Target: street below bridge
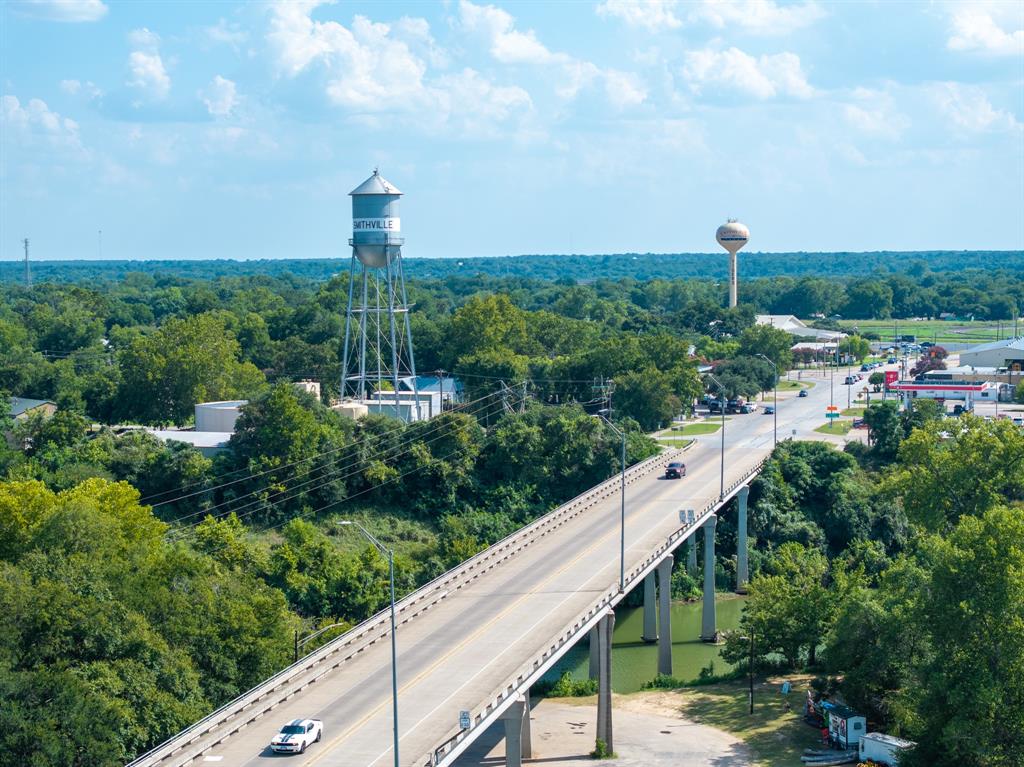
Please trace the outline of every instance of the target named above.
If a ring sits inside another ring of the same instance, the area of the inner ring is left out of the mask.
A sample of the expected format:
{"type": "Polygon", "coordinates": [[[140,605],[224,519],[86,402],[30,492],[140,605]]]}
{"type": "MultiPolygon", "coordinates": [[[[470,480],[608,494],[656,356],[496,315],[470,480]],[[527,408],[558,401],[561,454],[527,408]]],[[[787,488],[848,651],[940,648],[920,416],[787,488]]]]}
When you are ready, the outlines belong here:
{"type": "MultiPolygon", "coordinates": [[[[450,591],[432,607],[397,628],[398,659],[400,762],[403,767],[423,767],[435,747],[457,731],[460,710],[476,712],[494,698],[496,691],[542,651],[572,621],[619,581],[619,493],[612,494],[460,588],[450,591]]],[[[380,640],[220,743],[204,751],[196,762],[232,767],[279,764],[282,757],[292,765],[331,767],[383,767],[392,763],[391,667],[389,642],[380,640]],[[267,745],[284,723],[305,717],[323,720],[324,739],[298,756],[275,756],[267,745]]],[[[679,456],[687,463],[687,476],[679,480],[664,480],[661,464],[626,487],[626,570],[639,565],[680,529],[679,510],[705,508],[719,497],[720,461],[718,433],[696,442],[679,456]]],[[[774,418],[760,412],[730,417],[726,423],[725,486],[741,480],[772,451],[774,418]]],[[[778,409],[779,437],[822,438],[812,430],[824,422],[830,384],[820,379],[805,399],[788,392],[778,409]]],[[[837,385],[835,399],[846,396],[837,385]]]]}

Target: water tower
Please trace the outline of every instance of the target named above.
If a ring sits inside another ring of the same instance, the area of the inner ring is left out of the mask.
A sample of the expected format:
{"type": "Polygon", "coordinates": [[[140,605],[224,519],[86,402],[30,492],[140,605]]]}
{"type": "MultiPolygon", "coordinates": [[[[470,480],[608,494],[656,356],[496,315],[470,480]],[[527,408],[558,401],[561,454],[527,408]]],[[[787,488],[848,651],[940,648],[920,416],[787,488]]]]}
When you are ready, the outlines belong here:
{"type": "Polygon", "coordinates": [[[354,397],[360,400],[392,401],[396,415],[407,420],[419,420],[419,400],[408,304],[401,255],[402,244],[399,199],[402,193],[375,170],[373,175],[351,192],[353,228],[350,243],[352,250],[342,363],[342,399],[354,397]],[[399,396],[404,380],[411,381],[411,398],[399,396]]]}
{"type": "Polygon", "coordinates": [[[730,253],[730,271],[729,304],[730,308],[738,305],[738,273],[737,254],[739,250],[747,244],[749,237],[749,230],[745,225],[733,219],[729,219],[726,223],[719,227],[716,233],[716,241],[730,253]]]}

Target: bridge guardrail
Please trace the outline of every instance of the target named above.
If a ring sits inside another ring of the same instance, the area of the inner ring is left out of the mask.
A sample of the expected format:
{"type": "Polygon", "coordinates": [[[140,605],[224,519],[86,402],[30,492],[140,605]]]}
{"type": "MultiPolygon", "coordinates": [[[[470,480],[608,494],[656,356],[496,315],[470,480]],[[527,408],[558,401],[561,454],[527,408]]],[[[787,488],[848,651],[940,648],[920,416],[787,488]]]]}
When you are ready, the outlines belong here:
{"type": "MultiPolygon", "coordinates": [[[[557,635],[555,641],[528,662],[525,667],[500,686],[485,705],[471,714],[471,727],[465,730],[453,728],[447,732],[445,738],[419,763],[427,767],[437,767],[472,733],[475,740],[476,732],[489,726],[495,717],[502,712],[521,691],[525,685],[528,690],[553,663],[580,639],[603,615],[623,598],[630,588],[619,591],[617,584],[604,592],[596,603],[582,612],[557,635]]],[[[727,489],[721,498],[713,501],[704,507],[692,523],[686,522],[666,539],[656,552],[628,571],[624,581],[628,585],[643,577],[694,530],[702,526],[707,517],[731,500],[736,491],[758,474],[769,460],[770,456],[760,461],[727,489]]]]}
{"type": "MultiPolygon", "coordinates": [[[[128,763],[127,767],[157,767],[173,757],[180,765],[189,763],[245,726],[387,636],[390,630],[390,608],[381,611],[216,710],[199,721],[128,763]],[[203,744],[197,742],[229,722],[232,726],[203,744]],[[328,666],[325,662],[347,649],[352,650],[328,666]],[[247,716],[231,722],[243,712],[247,716]]],[[[400,626],[439,603],[452,589],[461,589],[488,571],[619,490],[622,473],[618,473],[509,535],[452,569],[425,584],[396,603],[396,615],[400,626]],[[407,612],[419,604],[419,610],[407,612]]],[[[650,471],[656,464],[685,451],[688,447],[659,453],[626,469],[627,484],[631,484],[650,471]]]]}

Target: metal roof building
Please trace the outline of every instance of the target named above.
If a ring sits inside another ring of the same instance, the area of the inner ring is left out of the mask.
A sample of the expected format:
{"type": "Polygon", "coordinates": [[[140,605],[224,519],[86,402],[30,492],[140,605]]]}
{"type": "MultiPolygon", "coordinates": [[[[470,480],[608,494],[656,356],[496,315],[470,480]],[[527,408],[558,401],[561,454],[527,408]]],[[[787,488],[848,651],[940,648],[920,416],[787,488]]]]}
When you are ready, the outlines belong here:
{"type": "Polygon", "coordinates": [[[1024,336],[977,345],[960,352],[960,363],[963,366],[1005,368],[1020,370],[1024,369],[1024,336]]]}

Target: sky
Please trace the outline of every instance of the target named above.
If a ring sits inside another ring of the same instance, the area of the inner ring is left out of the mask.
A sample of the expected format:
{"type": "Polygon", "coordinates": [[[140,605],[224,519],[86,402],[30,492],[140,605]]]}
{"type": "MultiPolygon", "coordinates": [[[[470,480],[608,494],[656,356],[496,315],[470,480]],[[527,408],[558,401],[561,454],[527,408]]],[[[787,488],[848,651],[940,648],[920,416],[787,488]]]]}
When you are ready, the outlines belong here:
{"type": "Polygon", "coordinates": [[[348,195],[375,167],[404,193],[401,213],[406,257],[461,257],[545,253],[716,252],[715,229],[731,216],[751,228],[749,251],[833,251],[1024,248],[1024,2],[845,2],[749,0],[520,2],[116,2],[112,0],[4,0],[0,13],[0,259],[20,259],[26,236],[34,259],[348,257],[351,215],[348,195]]]}

